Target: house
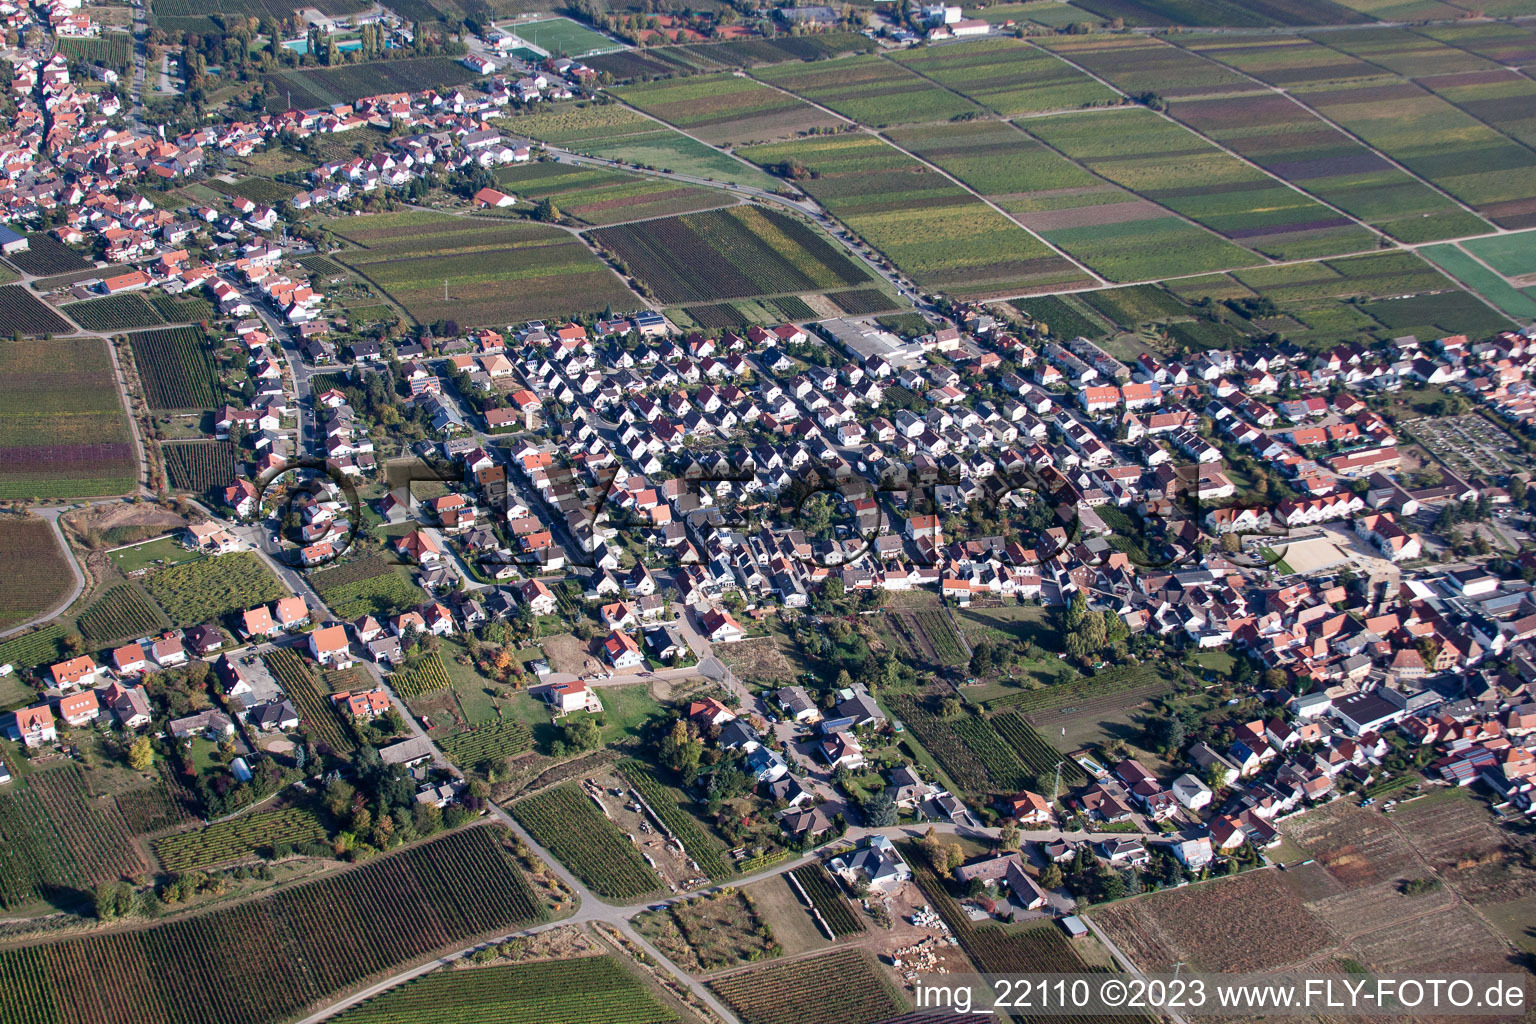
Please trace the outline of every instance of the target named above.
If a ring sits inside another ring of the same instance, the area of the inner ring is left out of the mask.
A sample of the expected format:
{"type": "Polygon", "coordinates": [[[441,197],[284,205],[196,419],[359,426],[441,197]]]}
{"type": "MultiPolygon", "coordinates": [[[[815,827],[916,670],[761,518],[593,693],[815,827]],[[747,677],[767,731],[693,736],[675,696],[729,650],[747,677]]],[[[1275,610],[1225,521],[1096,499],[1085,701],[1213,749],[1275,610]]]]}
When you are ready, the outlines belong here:
{"type": "MultiPolygon", "coordinates": [[[[779,813],[779,825],[787,835],[797,838],[815,838],[832,829],[832,823],[818,806],[802,810],[791,807],[779,813]]],[[[794,780],[787,779],[781,781],[790,782],[794,780]]]]}
{"type": "Polygon", "coordinates": [[[399,636],[380,636],[366,643],[370,656],[376,664],[398,665],[403,659],[399,636]]]}
{"type": "Polygon", "coordinates": [[[1192,870],[1197,871],[1211,864],[1214,856],[1210,839],[1202,837],[1197,839],[1177,841],[1168,848],[1179,862],[1192,870]]]}
{"type": "Polygon", "coordinates": [[[175,637],[163,637],[152,644],[152,653],[156,664],[162,668],[170,668],[186,664],[189,659],[181,640],[175,637]]]}
{"type": "Polygon", "coordinates": [[[380,687],[365,691],[342,692],[333,695],[332,699],[336,702],[344,713],[354,718],[371,719],[389,710],[390,702],[387,692],[380,687]]]}
{"type": "Polygon", "coordinates": [[[51,665],[50,670],[54,686],[62,692],[81,687],[93,685],[97,680],[100,669],[89,656],[81,656],[51,665]]]}
{"type": "Polygon", "coordinates": [[[635,641],[628,634],[618,631],[612,631],[603,643],[604,655],[615,669],[635,668],[644,665],[644,657],[635,641]]]}
{"type": "Polygon", "coordinates": [[[322,665],[342,669],[350,667],[352,663],[349,640],[344,626],[338,624],[317,629],[310,634],[308,642],[310,653],[322,665]]]}
{"type": "Polygon", "coordinates": [[[234,733],[234,725],[228,716],[219,711],[212,709],[170,722],[170,731],[176,739],[185,739],[202,734],[211,740],[219,740],[234,733]]]}
{"type": "Polygon", "coordinates": [[[221,649],[225,640],[223,633],[213,625],[201,624],[189,628],[183,631],[183,641],[198,657],[205,657],[221,649]]]}
{"type": "Polygon", "coordinates": [[[280,627],[274,622],[269,611],[266,606],[259,606],[242,613],[242,631],[248,639],[255,640],[264,637],[270,637],[281,631],[280,627]]]}
{"type": "Polygon", "coordinates": [[[144,690],[140,687],[127,687],[114,681],[102,693],[102,699],[105,706],[110,709],[121,726],[126,729],[136,730],[149,724],[152,716],[149,702],[144,690]]]}
{"type": "Polygon", "coordinates": [[[96,720],[100,714],[100,704],[96,691],[88,689],[60,697],[58,701],[59,716],[70,726],[79,727],[96,720]]]}
{"type": "Polygon", "coordinates": [[[1049,825],[1055,820],[1050,801],[1040,795],[1026,790],[1003,802],[1002,809],[1005,816],[1011,817],[1020,825],[1049,825]]]}
{"type": "Polygon", "coordinates": [[[708,609],[700,617],[700,629],[712,643],[726,643],[742,639],[746,633],[727,610],[708,609]]]}
{"type": "Polygon", "coordinates": [[[138,675],[143,673],[148,666],[145,653],[139,643],[132,643],[113,650],[110,656],[114,669],[118,675],[138,675]]]}
{"type": "Polygon", "coordinates": [[[709,697],[699,701],[692,702],[687,709],[687,717],[691,720],[706,726],[718,726],[735,719],[735,714],[716,698],[709,697]]]}
{"type": "Polygon", "coordinates": [[[574,711],[589,710],[598,699],[594,691],[581,682],[563,682],[552,684],[543,694],[545,700],[550,704],[557,714],[561,715],[574,711]]]}
{"type": "Polygon", "coordinates": [[[515,197],[495,189],[487,187],[479,190],[473,197],[473,201],[479,208],[506,208],[515,205],[516,201],[515,197]]]}
{"type": "Polygon", "coordinates": [[[291,702],[285,699],[255,706],[248,713],[248,721],[256,728],[262,731],[288,731],[298,728],[300,719],[291,702]]]}
{"type": "Polygon", "coordinates": [[[308,622],[310,613],[306,603],[301,597],[290,597],[277,600],[273,606],[274,611],[273,619],[281,629],[289,629],[301,626],[308,622]]]}
{"type": "Polygon", "coordinates": [[[812,722],[820,717],[820,712],[803,687],[797,685],[782,688],[775,693],[775,698],[785,713],[786,717],[795,722],[812,722]]]}
{"type": "Polygon", "coordinates": [[[1186,773],[1175,778],[1170,787],[1170,791],[1181,806],[1193,811],[1196,811],[1210,803],[1213,797],[1211,788],[1193,775],[1186,773]]]}
{"type": "Polygon", "coordinates": [[[939,787],[923,781],[912,767],[903,765],[891,770],[887,777],[886,795],[898,809],[912,811],[940,792],[939,787]]]}
{"type": "Polygon", "coordinates": [[[15,712],[15,723],[12,730],[13,737],[20,740],[29,748],[36,748],[56,741],[57,735],[54,718],[50,708],[46,703],[38,706],[20,709],[15,712]]]}
{"type": "Polygon", "coordinates": [[[1150,858],[1140,839],[1117,837],[1095,843],[1098,854],[1112,866],[1121,867],[1143,867],[1149,862],[1150,858]]]}
{"type": "Polygon", "coordinates": [[[748,753],[745,763],[746,770],[753,775],[759,783],[774,783],[788,774],[788,766],[781,756],[767,747],[759,746],[748,753]]]}
{"type": "Polygon", "coordinates": [[[872,892],[883,892],[911,879],[911,870],[896,850],[890,839],[883,835],[876,834],[867,838],[863,844],[850,853],[832,859],[827,866],[851,883],[864,882],[872,892]]]}
{"type": "Polygon", "coordinates": [[[818,751],[831,768],[836,769],[840,768],[857,769],[865,764],[861,746],[851,734],[846,732],[836,732],[822,738],[817,746],[818,751]]]}
{"type": "Polygon", "coordinates": [[[553,614],[558,606],[558,602],[551,591],[541,580],[533,579],[521,584],[518,588],[519,598],[536,617],[553,614]]]}

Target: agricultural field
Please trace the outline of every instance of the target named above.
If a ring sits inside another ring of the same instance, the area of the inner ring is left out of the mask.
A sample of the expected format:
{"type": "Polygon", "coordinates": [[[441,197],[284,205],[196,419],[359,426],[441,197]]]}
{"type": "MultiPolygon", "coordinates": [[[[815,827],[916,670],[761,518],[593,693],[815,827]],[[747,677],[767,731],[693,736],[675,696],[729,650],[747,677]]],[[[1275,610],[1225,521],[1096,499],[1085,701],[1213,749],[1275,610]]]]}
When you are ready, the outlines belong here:
{"type": "Polygon", "coordinates": [[[94,337],[21,343],[0,340],[0,379],[6,382],[0,393],[0,499],[101,496],[131,491],[138,475],[138,460],[105,341],[94,337]]]}
{"type": "Polygon", "coordinates": [[[999,38],[946,46],[913,49],[893,54],[892,59],[913,71],[963,95],[1005,117],[1049,111],[1118,104],[1122,97],[1072,66],[1022,40],[999,38]]]}
{"type": "Polygon", "coordinates": [[[132,840],[132,836],[115,803],[106,797],[93,797],[88,791],[81,769],[72,762],[31,773],[26,781],[43,809],[43,818],[59,837],[87,882],[113,881],[138,874],[146,867],[132,840]]]}
{"type": "Polygon", "coordinates": [[[897,1015],[907,1009],[903,999],[868,952],[857,949],[845,949],[783,963],[746,969],[711,981],[709,985],[745,1024],[796,1024],[813,1019],[819,1024],[865,1024],[897,1015]]]}
{"type": "MultiPolygon", "coordinates": [[[[16,669],[31,668],[62,659],[65,655],[65,649],[62,642],[67,632],[62,623],[54,622],[45,626],[6,640],[0,644],[0,664],[12,664],[16,669]]],[[[28,698],[32,692],[28,689],[28,698]]]]}
{"type": "Polygon", "coordinates": [[[209,340],[198,326],[184,326],[129,334],[129,338],[147,404],[153,410],[213,409],[221,399],[221,387],[209,340]]]}
{"type": "Polygon", "coordinates": [[[1017,756],[998,736],[986,719],[964,712],[953,720],[942,718],[924,702],[906,695],[888,695],[885,699],[891,709],[966,796],[982,804],[990,802],[987,797],[994,795],[1013,795],[1026,784],[1026,773],[1017,756]]]}
{"type": "Polygon", "coordinates": [[[168,482],[172,488],[198,495],[208,494],[216,489],[220,491],[235,480],[237,464],[237,448],[233,443],[217,441],[160,443],[160,451],[164,458],[168,482]]]}
{"type": "Polygon", "coordinates": [[[1487,223],[1392,164],[1355,139],[1332,126],[1289,97],[1271,93],[1176,100],[1169,111],[1179,121],[1279,177],[1402,242],[1419,243],[1443,238],[1488,233],[1487,223]]]}
{"type": "Polygon", "coordinates": [[[465,970],[440,970],[378,996],[334,1018],[338,1024],[529,1024],[533,1022],[578,1021],[582,1024],[671,1024],[681,1019],[666,1006],[615,957],[603,955],[465,970]]]}
{"type": "Polygon", "coordinates": [[[409,700],[425,694],[448,688],[451,684],[439,654],[432,652],[420,658],[408,667],[397,670],[391,679],[391,686],[402,699],[409,700]]]}
{"type": "Polygon", "coordinates": [[[809,131],[840,126],[845,122],[807,103],[748,78],[722,73],[632,85],[615,91],[618,98],[711,144],[725,145],[767,141],[789,137],[809,131]]]}
{"type": "Polygon", "coordinates": [[[1063,59],[1101,78],[1130,97],[1152,92],[1168,100],[1211,93],[1251,90],[1253,84],[1233,71],[1189,53],[1159,39],[1142,36],[1063,36],[1041,37],[1040,44],[1063,59]]]}
{"type": "Polygon", "coordinates": [[[1510,278],[1532,278],[1536,273],[1536,230],[1512,234],[1469,240],[1459,244],[1468,252],[1500,274],[1510,278]]]}
{"type": "Polygon", "coordinates": [[[594,167],[545,162],[504,167],[496,172],[498,184],[521,199],[534,203],[547,199],[563,213],[588,225],[599,226],[626,221],[676,215],[719,206],[729,202],[730,198],[711,188],[682,185],[673,182],[594,167]]]}
{"type": "Polygon", "coordinates": [[[799,885],[812,906],[835,937],[841,938],[865,932],[866,928],[857,915],[853,905],[840,890],[837,883],[824,867],[817,863],[794,869],[790,874],[799,885]]]}
{"type": "Polygon", "coordinates": [[[1276,871],[1260,869],[1221,879],[1122,901],[1094,910],[1093,919],[1140,969],[1152,972],[1172,971],[1175,963],[1182,962],[1191,970],[1213,972],[1261,972],[1302,961],[1334,944],[1333,933],[1304,907],[1300,898],[1276,871]]]}
{"type": "Polygon", "coordinates": [[[133,39],[129,33],[108,31],[95,38],[73,38],[61,36],[57,40],[57,51],[71,59],[87,63],[96,63],[123,71],[132,63],[133,39]]]}
{"type": "Polygon", "coordinates": [[[163,323],[163,318],[141,293],[127,293],[102,298],[70,303],[63,307],[63,311],[84,330],[107,333],[137,328],[150,327],[163,323]]]}
{"type": "Polygon", "coordinates": [[[294,185],[281,183],[269,178],[258,176],[244,176],[227,185],[221,181],[217,183],[217,187],[232,196],[240,196],[261,204],[274,205],[291,199],[298,189],[294,185]]]}
{"type": "Polygon", "coordinates": [[[0,337],[15,338],[74,333],[71,325],[23,286],[14,284],[0,286],[0,337]]]}
{"type": "Polygon", "coordinates": [[[94,265],[74,250],[45,233],[37,232],[27,234],[28,247],[26,251],[8,255],[6,259],[23,272],[38,277],[45,277],[94,270],[94,265]]]}
{"type": "Polygon", "coordinates": [[[752,900],[741,890],[731,889],[672,904],[666,908],[641,913],[633,919],[637,932],[658,948],[662,954],[690,974],[701,974],[777,956],[780,950],[769,929],[757,914],[752,900]]]}
{"type": "Polygon", "coordinates": [[[668,831],[682,844],[688,855],[711,881],[722,881],[736,872],[726,858],[723,844],[705,829],[683,803],[685,797],[662,782],[651,768],[640,761],[628,760],[618,766],[617,771],[635,790],[668,831]]]}
{"type": "Polygon", "coordinates": [[[948,120],[961,115],[980,112],[981,107],[890,60],[877,55],[860,55],[806,64],[784,64],[755,70],[754,75],[763,81],[799,95],[862,124],[880,128],[892,125],[948,120]]]}
{"type": "Polygon", "coordinates": [[[663,77],[693,70],[692,66],[675,60],[669,52],[663,49],[646,52],[628,50],[595,56],[582,61],[600,74],[607,73],[618,83],[641,79],[663,77]]]}
{"type": "Polygon", "coordinates": [[[421,324],[450,318],[462,326],[502,325],[538,318],[552,318],[634,306],[634,295],[580,240],[560,229],[543,225],[440,215],[417,211],[373,215],[329,222],[334,233],[365,248],[340,251],[334,257],[384,291],[421,324]]]}
{"type": "Polygon", "coordinates": [[[496,761],[529,750],[533,744],[533,737],[527,725],[521,721],[510,720],[488,724],[477,725],[456,734],[441,744],[444,754],[460,768],[471,769],[488,762],[496,761]]]}
{"type": "MultiPolygon", "coordinates": [[[[1360,13],[1362,0],[1342,4],[1329,0],[1178,0],[1082,0],[1079,6],[1106,19],[1119,18],[1128,26],[1184,26],[1188,27],[1215,26],[1253,27],[1276,25],[1300,26],[1346,24],[1371,20],[1360,13]]],[[[1451,13],[1450,17],[1461,17],[1460,13],[1451,13]]]]}
{"type": "Polygon", "coordinates": [[[334,612],[341,618],[352,619],[366,614],[379,615],[419,605],[426,601],[426,594],[401,572],[397,565],[382,557],[372,556],[346,562],[313,574],[309,579],[310,584],[334,612]]]}
{"type": "Polygon", "coordinates": [[[29,979],[24,987],[7,986],[0,994],[0,1012],[15,1020],[18,1004],[31,1008],[27,1020],[174,1020],[188,1024],[275,1024],[326,997],[440,949],[459,948],[479,936],[524,927],[542,917],[538,901],[502,843],[505,833],[492,827],[470,827],[316,881],[283,888],[267,896],[141,929],[71,938],[44,946],[0,953],[0,977],[29,979]]]}
{"type": "Polygon", "coordinates": [[[991,723],[1000,737],[1015,751],[1027,770],[1038,779],[1053,779],[1057,764],[1061,766],[1061,777],[1064,783],[1073,784],[1087,781],[1086,772],[1074,761],[1068,759],[1058,751],[1022,716],[1012,711],[992,718],[991,723]]]}
{"type": "Polygon", "coordinates": [[[170,768],[162,760],[157,767],[161,777],[147,787],[123,791],[115,795],[114,800],[131,832],[136,835],[151,834],[175,827],[191,820],[188,803],[172,790],[168,780],[170,768]]]}
{"type": "Polygon", "coordinates": [[[1112,700],[1118,703],[1136,702],[1167,691],[1169,687],[1168,681],[1155,665],[1140,665],[1110,670],[1097,675],[1002,697],[988,702],[988,709],[1007,709],[1017,711],[1027,717],[1066,709],[1079,710],[1086,702],[1112,700]]]}
{"type": "Polygon", "coordinates": [[[1177,41],[1176,45],[1224,64],[1268,84],[1284,88],[1303,83],[1357,80],[1382,77],[1384,69],[1302,36],[1270,36],[1197,35],[1177,41]]]}
{"type": "Polygon", "coordinates": [[[209,622],[235,611],[240,611],[290,595],[254,552],[238,552],[159,569],[145,578],[144,587],[177,627],[209,622]]]}
{"type": "Polygon", "coordinates": [[[1262,258],[1084,169],[1017,127],[993,121],[980,120],[899,128],[889,133],[894,142],[945,170],[990,199],[1031,230],[1112,281],[1132,281],[1260,263],[1262,258]]]}
{"type": "Polygon", "coordinates": [[[0,558],[7,567],[6,586],[0,589],[0,629],[9,629],[53,610],[71,593],[76,582],[67,557],[48,521],[38,517],[6,514],[0,517],[0,558]]]}
{"type": "Polygon", "coordinates": [[[1373,249],[1375,237],[1368,229],[1326,207],[1305,194],[1250,167],[1178,125],[1144,108],[1030,119],[1019,124],[1032,135],[1101,176],[1238,243],[1276,259],[1293,260],[1373,249]]]}
{"type": "Polygon", "coordinates": [[[1536,65],[1536,31],[1524,24],[1487,22],[1467,25],[1445,25],[1427,26],[1420,30],[1420,34],[1468,51],[1500,65],[1515,66],[1536,65]]]}
{"type": "Polygon", "coordinates": [[[747,38],[718,43],[697,44],[664,49],[659,52],[668,60],[682,59],[711,70],[721,67],[749,67],[798,61],[817,61],[853,52],[870,50],[872,45],[864,35],[848,32],[830,32],[804,36],[782,35],[771,39],[747,38]]]}
{"type": "Polygon", "coordinates": [[[1401,832],[1439,877],[1464,899],[1480,907],[1519,900],[1529,896],[1536,871],[1521,859],[1517,837],[1495,824],[1481,803],[1458,792],[1402,802],[1392,816],[1401,832]]]}
{"type": "Polygon", "coordinates": [[[164,627],[166,619],[133,583],[120,583],[109,588],[79,615],[77,623],[80,632],[88,641],[103,645],[112,640],[131,639],[152,634],[164,627]]]}
{"type": "MultiPolygon", "coordinates": [[[[280,22],[294,13],[285,7],[286,0],[161,0],[153,9],[153,24],[169,31],[214,32],[220,29],[210,16],[216,14],[243,17],[270,18],[280,22]]],[[[366,9],[367,5],[359,0],[320,0],[313,6],[329,14],[338,15],[356,13],[366,9]]]]}
{"type": "Polygon", "coordinates": [[[828,293],[827,298],[843,312],[851,315],[860,316],[904,308],[905,304],[900,300],[895,299],[879,288],[869,288],[828,293]]]}
{"type": "Polygon", "coordinates": [[[1091,338],[1101,337],[1110,332],[1109,327],[1085,310],[1079,308],[1064,296],[1045,296],[1037,298],[1016,300],[1010,304],[1020,313],[1036,323],[1045,325],[1051,338],[1070,339],[1081,336],[1091,338]]]}
{"type": "Polygon", "coordinates": [[[1513,228],[1536,226],[1536,175],[1531,175],[1536,153],[1437,96],[1408,81],[1384,83],[1333,84],[1291,89],[1290,94],[1361,140],[1462,201],[1499,226],[1513,228]]]}
{"type": "Polygon", "coordinates": [[[445,56],[379,61],[338,67],[280,71],[264,76],[264,83],[270,83],[276,90],[279,110],[304,109],[354,101],[361,97],[393,92],[418,92],[429,88],[458,86],[474,81],[481,76],[454,58],[445,56]]]}
{"type": "Polygon", "coordinates": [[[281,843],[293,844],[326,841],[328,834],[325,826],[313,812],[300,808],[287,808],[247,814],[190,831],[177,833],[157,840],[154,844],[154,852],[165,871],[177,872],[251,859],[263,848],[269,848],[281,843]]]}
{"type": "Polygon", "coordinates": [[[579,153],[616,160],[637,166],[689,174],[735,184],[772,188],[775,182],[762,172],[629,108],[615,104],[582,106],[501,119],[496,123],[512,132],[579,153]]]}
{"type": "Polygon", "coordinates": [[[16,780],[0,793],[0,833],[8,838],[0,848],[0,908],[9,909],[34,903],[46,894],[61,903],[70,903],[82,898],[87,881],[80,867],[28,780],[16,780]]]}
{"type": "Polygon", "coordinates": [[[923,288],[972,300],[1093,283],[1088,277],[1033,236],[968,193],[882,141],[866,135],[840,135],[748,149],[743,154],[761,165],[794,171],[797,184],[818,199],[836,217],[880,251],[923,288]]]}
{"type": "Polygon", "coordinates": [[[1338,801],[1323,808],[1286,821],[1283,830],[1286,836],[1314,858],[1348,891],[1369,888],[1380,883],[1419,877],[1424,873],[1421,862],[1392,818],[1372,809],[1359,808],[1351,802],[1338,801]]]}
{"type": "Polygon", "coordinates": [[[865,283],[870,277],[822,235],[790,215],[752,204],[732,208],[601,229],[592,232],[593,241],[614,255],[664,303],[821,291],[865,283]]]}
{"type": "Polygon", "coordinates": [[[291,649],[280,648],[263,655],[264,663],[293,705],[301,720],[301,730],[323,749],[328,748],[339,756],[348,754],[355,746],[326,690],[300,655],[291,649]]]}
{"type": "Polygon", "coordinates": [[[1419,253],[1469,289],[1480,294],[1513,319],[1524,322],[1536,317],[1536,287],[1516,288],[1468,254],[1465,247],[1451,242],[1421,247],[1419,253]]]}
{"type": "Polygon", "coordinates": [[[509,809],[539,844],[547,849],[596,893],[604,898],[634,901],[661,888],[661,881],[647,864],[629,838],[614,825],[573,782],[514,803],[509,809]]]}

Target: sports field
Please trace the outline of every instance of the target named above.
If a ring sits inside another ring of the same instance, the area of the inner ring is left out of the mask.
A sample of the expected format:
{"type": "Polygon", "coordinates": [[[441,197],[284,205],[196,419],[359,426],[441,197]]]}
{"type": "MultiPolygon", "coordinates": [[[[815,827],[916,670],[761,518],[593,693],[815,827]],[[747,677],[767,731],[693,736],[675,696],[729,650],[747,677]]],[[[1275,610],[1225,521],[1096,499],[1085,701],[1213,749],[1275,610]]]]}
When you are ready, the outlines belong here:
{"type": "Polygon", "coordinates": [[[562,55],[575,58],[626,49],[622,44],[567,18],[560,18],[504,25],[503,30],[509,32],[533,47],[554,56],[562,55]]]}

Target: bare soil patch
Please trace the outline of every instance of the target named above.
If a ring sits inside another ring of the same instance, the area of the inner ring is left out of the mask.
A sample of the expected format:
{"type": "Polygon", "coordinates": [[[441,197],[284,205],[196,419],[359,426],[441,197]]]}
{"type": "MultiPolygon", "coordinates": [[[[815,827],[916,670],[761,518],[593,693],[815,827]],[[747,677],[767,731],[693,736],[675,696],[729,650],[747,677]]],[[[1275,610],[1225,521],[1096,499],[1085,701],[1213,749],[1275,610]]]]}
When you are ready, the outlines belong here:
{"type": "Polygon", "coordinates": [[[570,634],[561,634],[542,639],[541,645],[552,671],[558,673],[567,673],[577,675],[590,675],[602,670],[602,665],[590,652],[590,645],[570,634]]]}
{"type": "Polygon", "coordinates": [[[1337,801],[1324,809],[1301,816],[1283,824],[1282,828],[1293,841],[1310,853],[1347,889],[1365,888],[1381,882],[1422,877],[1426,873],[1414,850],[1403,838],[1390,817],[1374,809],[1364,809],[1343,801],[1337,801]]]}
{"type": "Polygon", "coordinates": [[[1529,895],[1536,887],[1536,851],[1529,840],[1509,833],[1492,821],[1486,808],[1472,799],[1449,798],[1416,801],[1400,806],[1391,816],[1411,844],[1452,889],[1473,904],[1510,902],[1529,895]]]}

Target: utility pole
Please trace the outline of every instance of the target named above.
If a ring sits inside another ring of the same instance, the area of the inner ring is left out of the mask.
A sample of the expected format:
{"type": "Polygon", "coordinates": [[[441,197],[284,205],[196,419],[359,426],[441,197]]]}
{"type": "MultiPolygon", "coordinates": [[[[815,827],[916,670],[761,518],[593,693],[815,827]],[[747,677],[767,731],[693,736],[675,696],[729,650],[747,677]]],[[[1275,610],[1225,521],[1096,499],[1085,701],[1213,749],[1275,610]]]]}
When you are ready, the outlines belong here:
{"type": "Polygon", "coordinates": [[[1064,762],[1059,760],[1055,766],[1055,777],[1053,787],[1052,803],[1054,804],[1058,798],[1059,792],[1061,769],[1064,762]]]}

